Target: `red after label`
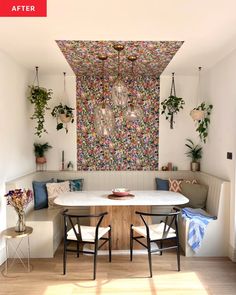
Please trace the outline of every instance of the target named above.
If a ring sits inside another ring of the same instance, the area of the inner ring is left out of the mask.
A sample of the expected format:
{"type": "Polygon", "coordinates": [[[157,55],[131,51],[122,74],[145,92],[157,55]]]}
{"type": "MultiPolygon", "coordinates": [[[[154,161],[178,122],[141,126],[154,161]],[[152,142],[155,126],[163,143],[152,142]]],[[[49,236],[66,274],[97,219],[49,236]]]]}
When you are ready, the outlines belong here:
{"type": "Polygon", "coordinates": [[[46,17],[47,15],[47,0],[0,0],[0,16],[3,17],[46,17]]]}

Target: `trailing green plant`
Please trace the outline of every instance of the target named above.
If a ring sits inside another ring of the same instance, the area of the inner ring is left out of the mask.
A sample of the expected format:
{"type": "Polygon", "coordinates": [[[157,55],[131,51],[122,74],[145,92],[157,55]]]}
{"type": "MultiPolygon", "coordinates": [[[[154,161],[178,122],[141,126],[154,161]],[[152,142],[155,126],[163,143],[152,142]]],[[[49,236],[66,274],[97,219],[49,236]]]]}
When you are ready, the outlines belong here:
{"type": "Polygon", "coordinates": [[[185,154],[192,159],[192,162],[198,162],[202,157],[202,147],[200,145],[196,144],[194,144],[194,142],[190,139],[186,139],[187,143],[185,145],[188,149],[188,150],[185,154]]]}
{"type": "Polygon", "coordinates": [[[161,103],[162,107],[161,114],[164,114],[166,118],[170,123],[170,128],[173,129],[174,119],[174,115],[178,113],[182,108],[183,110],[183,105],[185,104],[184,100],[181,98],[176,96],[176,93],[174,75],[176,73],[172,73],[172,81],[171,85],[170,96],[161,103]]]}
{"type": "Polygon", "coordinates": [[[49,149],[53,147],[47,143],[49,142],[47,142],[43,144],[38,143],[34,143],[34,153],[36,157],[44,157],[45,152],[49,150],[49,149]]]}
{"type": "Polygon", "coordinates": [[[57,119],[57,124],[56,129],[59,130],[65,128],[66,132],[67,134],[68,132],[67,123],[71,122],[72,124],[74,121],[74,116],[73,111],[74,109],[66,105],[62,105],[62,103],[60,103],[60,104],[54,107],[51,113],[51,115],[57,119]]]}
{"type": "Polygon", "coordinates": [[[37,86],[31,85],[33,86],[29,86],[30,92],[29,96],[28,97],[29,101],[34,105],[34,112],[32,116],[31,117],[32,120],[36,120],[37,124],[35,128],[36,130],[35,134],[40,138],[43,132],[47,133],[47,131],[44,126],[45,118],[44,120],[46,110],[48,110],[48,102],[52,97],[53,93],[51,89],[48,90],[44,88],[37,86]]]}
{"type": "Polygon", "coordinates": [[[199,134],[200,140],[205,143],[206,143],[206,139],[208,135],[208,131],[210,122],[210,117],[213,107],[213,105],[211,104],[207,104],[206,102],[202,102],[198,107],[194,108],[194,110],[200,110],[204,112],[204,117],[200,120],[196,121],[197,126],[196,130],[199,134]]]}
{"type": "Polygon", "coordinates": [[[174,119],[174,114],[177,114],[182,108],[183,110],[183,106],[185,103],[183,99],[179,97],[173,96],[175,95],[170,95],[169,98],[165,99],[162,103],[161,101],[162,109],[161,114],[164,114],[166,118],[170,123],[170,128],[173,129],[174,119]]]}

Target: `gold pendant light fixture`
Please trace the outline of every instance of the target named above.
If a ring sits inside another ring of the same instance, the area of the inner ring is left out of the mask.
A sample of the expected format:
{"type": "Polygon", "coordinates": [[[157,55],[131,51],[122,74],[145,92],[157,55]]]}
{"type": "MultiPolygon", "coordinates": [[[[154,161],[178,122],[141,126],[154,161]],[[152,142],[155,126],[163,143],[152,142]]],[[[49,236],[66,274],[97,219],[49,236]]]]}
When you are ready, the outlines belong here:
{"type": "Polygon", "coordinates": [[[126,116],[125,114],[127,120],[132,122],[135,121],[141,120],[143,116],[143,113],[141,108],[137,103],[137,96],[135,93],[135,77],[134,66],[136,59],[137,61],[137,56],[135,55],[130,55],[132,56],[128,56],[128,60],[132,63],[132,81],[131,90],[129,95],[130,99],[126,112],[126,116]]]}
{"type": "Polygon", "coordinates": [[[106,103],[105,94],[105,61],[107,60],[108,56],[104,54],[105,55],[99,55],[98,58],[102,63],[102,99],[98,106],[95,109],[94,119],[95,127],[96,132],[98,136],[105,137],[112,135],[114,131],[115,121],[114,116],[112,110],[108,104],[106,103]]]}
{"type": "Polygon", "coordinates": [[[115,106],[118,106],[123,107],[127,106],[128,100],[128,91],[123,81],[122,80],[120,70],[120,54],[123,49],[124,49],[124,45],[120,44],[114,44],[113,47],[117,52],[118,54],[118,74],[115,82],[112,88],[112,100],[115,106]]]}

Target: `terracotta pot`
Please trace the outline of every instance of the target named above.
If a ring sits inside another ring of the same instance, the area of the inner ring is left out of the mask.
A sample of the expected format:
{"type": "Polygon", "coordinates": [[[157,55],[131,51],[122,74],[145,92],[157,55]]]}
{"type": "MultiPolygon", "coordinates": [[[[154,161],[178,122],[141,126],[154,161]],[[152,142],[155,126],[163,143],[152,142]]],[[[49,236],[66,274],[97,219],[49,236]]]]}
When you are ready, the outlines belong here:
{"type": "Polygon", "coordinates": [[[200,171],[200,163],[198,162],[191,162],[190,166],[191,164],[190,168],[191,166],[191,171],[195,172],[196,171],[200,171]]]}
{"type": "Polygon", "coordinates": [[[69,117],[64,114],[60,114],[59,117],[63,124],[64,123],[69,123],[71,120],[71,116],[69,116],[69,117]]]}
{"type": "Polygon", "coordinates": [[[36,163],[38,164],[42,164],[46,163],[46,158],[44,157],[36,157],[36,163]]]}
{"type": "Polygon", "coordinates": [[[191,116],[193,120],[197,120],[198,121],[203,119],[205,115],[205,112],[201,110],[192,110],[190,113],[191,116]]]}

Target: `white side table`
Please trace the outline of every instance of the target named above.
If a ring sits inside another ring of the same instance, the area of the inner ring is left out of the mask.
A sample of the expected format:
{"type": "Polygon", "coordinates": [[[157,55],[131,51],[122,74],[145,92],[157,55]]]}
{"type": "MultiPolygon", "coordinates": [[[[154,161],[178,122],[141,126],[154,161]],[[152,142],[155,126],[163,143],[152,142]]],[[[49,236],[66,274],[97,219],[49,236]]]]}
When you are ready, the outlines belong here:
{"type": "Polygon", "coordinates": [[[33,228],[27,226],[25,231],[23,232],[16,232],[14,227],[8,228],[1,233],[2,237],[6,238],[6,255],[5,270],[5,274],[8,274],[8,270],[11,268],[14,263],[16,259],[18,259],[26,270],[28,272],[30,272],[30,242],[29,237],[31,233],[32,235],[33,229],[33,228]],[[22,260],[25,258],[22,250],[21,247],[22,242],[26,237],[27,239],[27,263],[26,263],[22,260]],[[13,251],[13,260],[9,266],[8,259],[9,252],[10,246],[13,251]],[[12,243],[12,239],[18,240],[17,241],[17,243],[12,243]]]}

